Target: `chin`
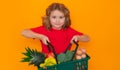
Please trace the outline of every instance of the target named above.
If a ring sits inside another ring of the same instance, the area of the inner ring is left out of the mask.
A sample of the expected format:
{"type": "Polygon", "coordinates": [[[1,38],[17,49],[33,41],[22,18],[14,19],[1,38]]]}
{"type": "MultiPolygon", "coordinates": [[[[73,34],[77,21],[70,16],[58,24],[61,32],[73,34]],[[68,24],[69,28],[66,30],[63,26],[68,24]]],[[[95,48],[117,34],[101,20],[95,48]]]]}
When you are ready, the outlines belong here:
{"type": "Polygon", "coordinates": [[[53,27],[53,29],[59,30],[63,28],[60,27],[53,27]]]}

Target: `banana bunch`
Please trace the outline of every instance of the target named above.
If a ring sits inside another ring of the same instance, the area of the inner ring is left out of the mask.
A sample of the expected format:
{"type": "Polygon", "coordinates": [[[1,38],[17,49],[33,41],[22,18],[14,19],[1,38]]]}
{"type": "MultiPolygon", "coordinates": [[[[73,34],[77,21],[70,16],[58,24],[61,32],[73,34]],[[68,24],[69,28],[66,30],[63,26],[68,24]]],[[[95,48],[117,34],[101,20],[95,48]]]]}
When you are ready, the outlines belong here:
{"type": "Polygon", "coordinates": [[[48,66],[52,66],[56,64],[56,62],[55,58],[51,57],[47,58],[46,58],[44,63],[41,63],[40,66],[42,68],[46,68],[48,66]]]}

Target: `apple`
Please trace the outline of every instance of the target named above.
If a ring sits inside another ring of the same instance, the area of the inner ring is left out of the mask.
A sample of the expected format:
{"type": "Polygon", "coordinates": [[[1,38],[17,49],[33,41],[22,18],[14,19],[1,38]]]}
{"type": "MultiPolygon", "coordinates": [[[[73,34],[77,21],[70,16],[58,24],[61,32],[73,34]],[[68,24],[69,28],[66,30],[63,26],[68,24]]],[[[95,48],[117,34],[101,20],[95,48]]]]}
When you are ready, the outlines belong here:
{"type": "Polygon", "coordinates": [[[78,55],[82,55],[82,50],[79,48],[78,47],[76,54],[78,55]]]}
{"type": "Polygon", "coordinates": [[[79,55],[76,55],[75,58],[78,60],[83,58],[79,55]]]}
{"type": "Polygon", "coordinates": [[[48,52],[50,53],[46,53],[46,57],[48,58],[49,57],[53,57],[54,58],[55,57],[53,52],[48,52]]]}

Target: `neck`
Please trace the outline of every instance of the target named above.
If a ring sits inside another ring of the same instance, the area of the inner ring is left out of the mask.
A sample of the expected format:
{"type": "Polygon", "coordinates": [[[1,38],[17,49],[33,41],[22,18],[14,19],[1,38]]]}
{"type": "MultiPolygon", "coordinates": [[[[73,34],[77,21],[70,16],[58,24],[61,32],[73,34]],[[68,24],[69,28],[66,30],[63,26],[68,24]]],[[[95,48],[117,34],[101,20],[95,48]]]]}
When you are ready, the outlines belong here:
{"type": "Polygon", "coordinates": [[[54,28],[53,26],[53,29],[57,30],[61,30],[63,28],[54,28]]]}

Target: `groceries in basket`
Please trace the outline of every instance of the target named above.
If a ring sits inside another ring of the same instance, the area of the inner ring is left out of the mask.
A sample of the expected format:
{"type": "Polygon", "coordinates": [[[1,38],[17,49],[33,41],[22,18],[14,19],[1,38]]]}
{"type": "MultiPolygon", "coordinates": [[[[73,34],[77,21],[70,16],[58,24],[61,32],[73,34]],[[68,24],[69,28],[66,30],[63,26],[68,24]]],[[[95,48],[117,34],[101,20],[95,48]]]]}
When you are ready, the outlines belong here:
{"type": "Polygon", "coordinates": [[[48,48],[51,48],[51,52],[49,49],[50,52],[45,54],[41,52],[39,52],[35,49],[30,49],[29,47],[25,48],[26,52],[22,53],[23,54],[27,57],[22,58],[21,62],[29,62],[29,65],[33,65],[38,67],[39,69],[39,67],[45,69],[49,66],[54,66],[54,65],[63,63],[72,61],[77,60],[79,60],[83,58],[86,58],[86,50],[82,48],[78,48],[78,44],[76,42],[76,49],[73,51],[67,49],[72,45],[70,45],[68,46],[64,53],[56,54],[54,49],[52,45],[49,43],[48,48]]]}

